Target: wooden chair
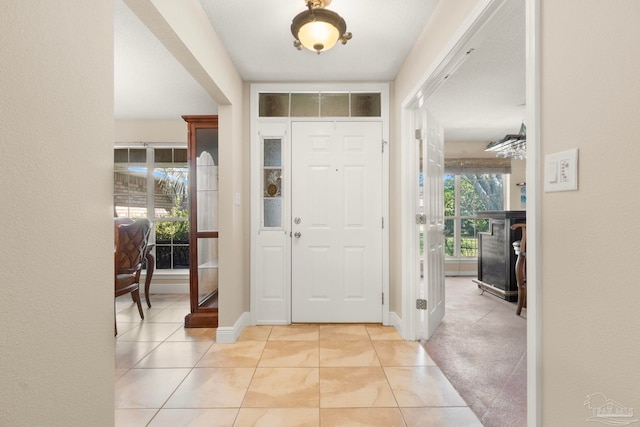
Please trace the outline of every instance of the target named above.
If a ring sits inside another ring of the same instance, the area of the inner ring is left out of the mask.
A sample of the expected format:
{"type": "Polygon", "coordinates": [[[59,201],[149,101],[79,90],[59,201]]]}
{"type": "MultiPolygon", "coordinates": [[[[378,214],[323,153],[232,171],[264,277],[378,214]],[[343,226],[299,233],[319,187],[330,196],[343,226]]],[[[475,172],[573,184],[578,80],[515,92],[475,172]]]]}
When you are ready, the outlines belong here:
{"type": "MultiPolygon", "coordinates": [[[[146,264],[145,285],[144,287],[145,297],[148,308],[151,308],[150,296],[149,293],[151,281],[154,272],[155,266],[155,258],[152,253],[152,251],[155,245],[153,244],[147,244],[145,256],[147,262],[146,264]]],[[[114,219],[115,233],[117,239],[117,230],[120,225],[126,224],[130,224],[134,222],[134,220],[130,218],[123,217],[114,219]]]]}
{"type": "MultiPolygon", "coordinates": [[[[148,236],[149,236],[151,225],[149,219],[137,219],[130,223],[117,226],[115,243],[114,264],[115,298],[130,292],[138,307],[141,318],[144,319],[139,292],[139,281],[143,259],[146,253],[148,236]]],[[[117,326],[114,318],[114,325],[115,333],[117,336],[117,326]]]]}
{"type": "Polygon", "coordinates": [[[515,266],[516,270],[516,280],[518,288],[518,297],[516,314],[520,315],[523,307],[526,307],[527,287],[527,272],[526,249],[526,224],[515,224],[511,226],[512,231],[520,228],[522,235],[520,243],[520,251],[519,251],[515,266]]]}

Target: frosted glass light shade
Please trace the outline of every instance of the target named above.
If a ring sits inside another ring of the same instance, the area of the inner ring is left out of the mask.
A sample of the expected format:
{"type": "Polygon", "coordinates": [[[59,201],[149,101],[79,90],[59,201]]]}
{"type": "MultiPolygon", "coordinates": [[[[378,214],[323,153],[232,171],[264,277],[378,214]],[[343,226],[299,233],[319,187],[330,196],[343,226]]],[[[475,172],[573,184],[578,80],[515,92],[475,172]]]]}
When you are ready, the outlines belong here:
{"type": "Polygon", "coordinates": [[[294,46],[299,50],[303,47],[309,50],[319,53],[329,49],[335,45],[339,39],[343,45],[352,38],[352,34],[346,31],[346,24],[343,18],[334,12],[320,8],[312,8],[312,2],[308,3],[309,10],[299,13],[293,20],[291,26],[291,32],[295,39],[294,46]]]}
{"type": "Polygon", "coordinates": [[[302,45],[311,51],[320,52],[330,49],[336,44],[340,36],[338,29],[329,23],[320,21],[314,21],[306,24],[301,27],[298,33],[298,37],[302,45]]]}

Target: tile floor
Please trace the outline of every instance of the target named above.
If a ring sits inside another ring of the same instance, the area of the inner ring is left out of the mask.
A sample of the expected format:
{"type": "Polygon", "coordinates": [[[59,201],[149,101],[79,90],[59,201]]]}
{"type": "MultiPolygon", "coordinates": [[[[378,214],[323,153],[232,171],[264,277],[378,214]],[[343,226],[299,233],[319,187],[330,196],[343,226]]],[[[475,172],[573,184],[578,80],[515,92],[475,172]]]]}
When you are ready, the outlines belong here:
{"type": "Polygon", "coordinates": [[[152,309],[145,309],[145,321],[140,321],[136,308],[128,296],[117,298],[116,306],[119,335],[116,339],[116,381],[115,386],[116,426],[266,426],[270,427],[305,426],[361,426],[482,427],[480,422],[418,342],[403,341],[394,328],[377,325],[307,325],[246,327],[236,344],[219,344],[215,342],[215,329],[183,329],[183,320],[189,306],[186,295],[152,295],[152,309]]]}

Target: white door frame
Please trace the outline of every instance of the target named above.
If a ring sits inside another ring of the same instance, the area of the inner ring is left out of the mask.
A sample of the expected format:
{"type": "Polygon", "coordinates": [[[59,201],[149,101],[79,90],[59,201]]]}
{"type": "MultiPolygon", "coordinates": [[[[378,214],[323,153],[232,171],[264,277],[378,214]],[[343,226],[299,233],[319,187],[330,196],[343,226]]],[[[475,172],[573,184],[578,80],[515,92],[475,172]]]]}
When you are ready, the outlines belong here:
{"type": "MultiPolygon", "coordinates": [[[[280,301],[260,301],[260,291],[262,285],[259,268],[260,262],[259,244],[261,229],[261,221],[262,191],[260,187],[260,130],[266,126],[283,126],[286,134],[285,139],[287,144],[291,144],[290,135],[292,121],[333,121],[332,117],[258,117],[259,94],[265,92],[277,93],[328,92],[369,92],[381,94],[381,117],[356,117],[352,118],[340,117],[334,120],[347,121],[382,121],[382,139],[388,142],[390,134],[389,93],[389,83],[265,83],[250,85],[250,136],[251,140],[250,181],[250,224],[251,228],[250,263],[250,304],[249,323],[253,325],[260,324],[291,324],[291,299],[290,284],[283,283],[286,289],[279,289],[280,301]],[[274,314],[267,319],[261,319],[256,308],[261,304],[269,304],[273,302],[276,309],[269,312],[274,314]],[[284,305],[289,310],[281,310],[284,305]]],[[[383,230],[383,243],[382,288],[384,295],[384,302],[382,306],[382,324],[389,325],[389,153],[388,143],[386,143],[383,154],[383,169],[382,206],[385,226],[383,230]]],[[[284,234],[290,233],[291,214],[290,210],[284,212],[284,234]]],[[[290,171],[285,172],[286,184],[290,191],[290,171]]],[[[286,253],[291,254],[291,239],[287,241],[286,253]]],[[[283,150],[290,156],[290,147],[286,146],[283,150]]]]}
{"type": "MultiPolygon", "coordinates": [[[[526,74],[527,168],[527,244],[528,272],[527,317],[527,414],[529,427],[538,427],[542,424],[541,407],[541,327],[540,280],[541,275],[539,242],[541,238],[540,183],[540,38],[540,0],[526,0],[526,74]]],[[[491,18],[507,4],[507,0],[482,0],[451,39],[429,69],[403,102],[400,120],[402,149],[402,265],[402,337],[411,340],[416,339],[417,319],[418,314],[415,305],[417,283],[412,279],[415,256],[411,243],[414,239],[413,226],[416,211],[413,205],[414,167],[414,151],[407,147],[412,147],[415,126],[413,122],[414,110],[428,102],[428,98],[444,81],[446,76],[452,73],[463,63],[474,36],[487,25],[491,25],[491,18]]]]}

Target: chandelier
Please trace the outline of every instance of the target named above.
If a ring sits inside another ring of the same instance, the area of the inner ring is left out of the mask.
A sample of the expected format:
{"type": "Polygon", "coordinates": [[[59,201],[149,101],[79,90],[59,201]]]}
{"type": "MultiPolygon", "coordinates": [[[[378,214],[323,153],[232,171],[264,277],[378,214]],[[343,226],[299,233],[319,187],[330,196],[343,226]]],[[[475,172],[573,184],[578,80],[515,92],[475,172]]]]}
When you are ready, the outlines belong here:
{"type": "Polygon", "coordinates": [[[308,9],[300,13],[294,17],[291,26],[291,31],[295,39],[293,43],[296,48],[300,51],[304,47],[319,54],[331,48],[339,41],[344,44],[352,38],[352,34],[346,31],[346,24],[343,18],[336,13],[324,8],[330,4],[331,0],[306,0],[306,5],[308,9]]]}
{"type": "Polygon", "coordinates": [[[518,134],[508,134],[500,140],[489,143],[485,149],[485,151],[495,152],[497,157],[521,159],[526,159],[526,127],[524,123],[522,123],[518,134]]]}

